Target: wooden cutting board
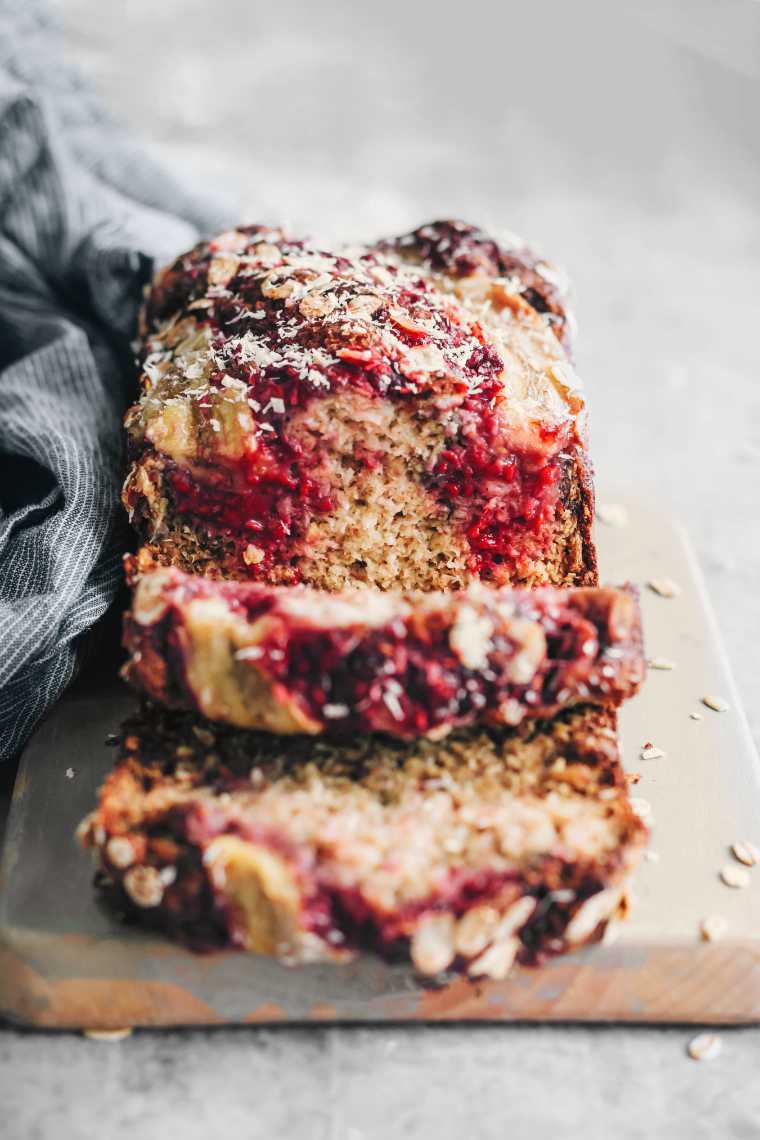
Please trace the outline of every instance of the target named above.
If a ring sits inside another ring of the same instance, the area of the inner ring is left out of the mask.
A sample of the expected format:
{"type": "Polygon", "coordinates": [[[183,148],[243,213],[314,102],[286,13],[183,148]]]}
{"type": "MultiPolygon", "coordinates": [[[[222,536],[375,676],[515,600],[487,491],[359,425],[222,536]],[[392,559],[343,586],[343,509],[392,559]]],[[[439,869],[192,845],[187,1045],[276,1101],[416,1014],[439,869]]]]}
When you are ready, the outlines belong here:
{"type": "Polygon", "coordinates": [[[675,662],[674,670],[652,670],[642,693],[622,711],[625,766],[642,774],[634,793],[651,805],[654,833],[650,855],[637,874],[633,910],[615,939],[559,959],[538,970],[518,969],[504,982],[456,981],[442,988],[422,988],[409,969],[366,957],[348,966],[323,965],[290,969],[263,958],[226,951],[199,957],[163,939],[117,923],[99,904],[92,888],[93,865],[72,839],[77,823],[93,805],[97,786],[115,758],[104,742],[133,704],[133,696],[108,674],[64,699],[35,734],[20,764],[0,876],[0,1014],[35,1026],[99,1028],[282,1021],[503,1020],[522,1019],[733,1022],[760,1021],[760,866],[749,870],[749,886],[730,889],[719,878],[724,865],[741,866],[729,853],[732,842],[748,839],[760,846],[760,765],[726,662],[693,553],[678,525],[644,507],[630,506],[625,526],[598,525],[597,538],[604,581],[640,584],[649,654],[675,662]],[[700,921],[720,914],[727,922],[725,937],[709,943],[700,938],[700,921]],[[670,578],[681,588],[677,597],[663,598],[646,587],[648,580],[670,578]],[[731,709],[717,713],[700,702],[708,694],[725,698],[731,709]],[[641,745],[651,740],[667,756],[641,761],[641,745]]]}

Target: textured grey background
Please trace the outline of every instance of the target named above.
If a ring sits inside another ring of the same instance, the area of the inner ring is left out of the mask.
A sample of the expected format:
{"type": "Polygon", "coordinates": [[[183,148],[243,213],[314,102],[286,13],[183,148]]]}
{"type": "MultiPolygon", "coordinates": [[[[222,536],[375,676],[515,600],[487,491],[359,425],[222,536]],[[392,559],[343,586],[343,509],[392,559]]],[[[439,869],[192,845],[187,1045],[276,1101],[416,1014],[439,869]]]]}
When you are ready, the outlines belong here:
{"type": "MultiPolygon", "coordinates": [[[[684,519],[696,545],[756,739],[760,736],[760,601],[758,597],[760,448],[760,4],[753,0],[544,3],[506,2],[258,3],[253,0],[65,0],[69,51],[93,76],[105,97],[183,175],[224,195],[240,219],[280,221],[323,235],[358,237],[403,229],[433,216],[452,215],[520,231],[568,268],[576,286],[581,334],[577,362],[590,390],[600,500],[622,491],[669,505],[684,519]]],[[[325,1028],[138,1034],[119,1044],[7,1032],[0,1036],[3,1135],[17,1138],[221,1135],[359,1140],[389,1137],[535,1136],[760,1137],[760,1030],[726,1030],[722,1058],[699,1065],[684,1056],[689,1029],[518,1027],[325,1028]]]]}

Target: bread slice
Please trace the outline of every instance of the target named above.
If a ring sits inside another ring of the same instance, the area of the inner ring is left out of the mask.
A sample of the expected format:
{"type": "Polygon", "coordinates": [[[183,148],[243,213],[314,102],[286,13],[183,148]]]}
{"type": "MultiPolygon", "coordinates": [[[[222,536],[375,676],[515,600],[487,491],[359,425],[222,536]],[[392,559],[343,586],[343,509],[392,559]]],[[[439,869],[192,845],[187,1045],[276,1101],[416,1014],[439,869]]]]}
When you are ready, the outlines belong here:
{"type": "Polygon", "coordinates": [[[274,956],[289,964],[323,960],[345,960],[364,950],[411,961],[422,975],[461,970],[472,976],[504,977],[514,961],[531,965],[599,936],[620,905],[628,878],[640,858],[648,830],[631,807],[619,758],[612,710],[582,707],[541,722],[526,722],[515,729],[462,729],[437,742],[421,739],[406,743],[376,734],[336,746],[319,737],[284,737],[225,728],[186,714],[149,707],[124,727],[121,759],[101,790],[98,806],[80,828],[80,841],[94,849],[107,876],[131,913],[198,948],[228,946],[274,956]]]}
{"type": "Polygon", "coordinates": [[[131,611],[125,619],[126,677],[154,700],[241,727],[284,733],[346,733],[382,731],[406,738],[421,735],[441,736],[455,726],[483,722],[515,725],[526,717],[547,718],[565,707],[585,702],[618,704],[638,690],[645,673],[639,609],[633,588],[495,589],[478,584],[459,592],[398,594],[366,588],[332,594],[305,588],[214,581],[169,568],[150,572],[137,581],[131,611]]]}
{"type": "Polygon", "coordinates": [[[385,589],[456,589],[480,579],[499,585],[586,585],[597,583],[591,528],[593,502],[584,405],[576,375],[556,334],[566,339],[568,316],[549,267],[525,250],[506,251],[485,236],[458,223],[439,223],[391,243],[333,252],[260,226],[241,227],[195,247],[157,277],[146,303],[142,323],[141,396],[126,418],[130,467],[122,496],[142,543],[137,566],[170,565],[211,576],[309,585],[333,591],[358,583],[385,589]]]}

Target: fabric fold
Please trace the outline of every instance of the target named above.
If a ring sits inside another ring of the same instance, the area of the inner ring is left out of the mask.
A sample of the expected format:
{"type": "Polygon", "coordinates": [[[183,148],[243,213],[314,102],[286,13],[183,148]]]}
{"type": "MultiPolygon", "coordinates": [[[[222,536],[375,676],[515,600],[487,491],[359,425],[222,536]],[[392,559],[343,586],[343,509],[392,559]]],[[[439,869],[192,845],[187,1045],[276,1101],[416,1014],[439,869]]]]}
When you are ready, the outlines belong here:
{"type": "Polygon", "coordinates": [[[156,263],[167,261],[196,240],[200,232],[225,224],[218,207],[181,187],[103,110],[81,77],[61,64],[61,37],[46,4],[34,2],[18,6],[0,3],[0,759],[13,755],[75,675],[85,634],[108,608],[119,586],[125,530],[118,499],[121,470],[121,418],[133,382],[129,345],[143,291],[156,263]]]}

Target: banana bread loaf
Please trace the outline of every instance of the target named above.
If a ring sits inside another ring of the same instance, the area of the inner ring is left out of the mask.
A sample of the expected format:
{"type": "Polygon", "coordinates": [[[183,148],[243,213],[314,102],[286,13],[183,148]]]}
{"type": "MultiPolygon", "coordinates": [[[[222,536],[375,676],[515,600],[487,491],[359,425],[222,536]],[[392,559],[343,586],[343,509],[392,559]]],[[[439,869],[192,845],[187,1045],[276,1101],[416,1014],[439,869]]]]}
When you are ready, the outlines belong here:
{"type": "Polygon", "coordinates": [[[123,498],[142,543],[137,566],[175,565],[191,573],[338,589],[357,583],[388,589],[455,589],[482,578],[497,585],[595,585],[597,566],[590,532],[593,504],[583,399],[560,339],[568,341],[568,315],[553,270],[524,249],[509,250],[462,223],[438,223],[379,246],[330,251],[261,226],[241,227],[195,247],[158,276],[147,298],[142,321],[141,396],[126,418],[130,467],[123,498]]]}

